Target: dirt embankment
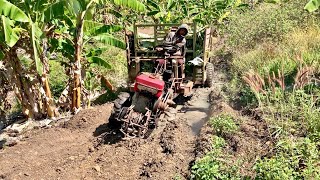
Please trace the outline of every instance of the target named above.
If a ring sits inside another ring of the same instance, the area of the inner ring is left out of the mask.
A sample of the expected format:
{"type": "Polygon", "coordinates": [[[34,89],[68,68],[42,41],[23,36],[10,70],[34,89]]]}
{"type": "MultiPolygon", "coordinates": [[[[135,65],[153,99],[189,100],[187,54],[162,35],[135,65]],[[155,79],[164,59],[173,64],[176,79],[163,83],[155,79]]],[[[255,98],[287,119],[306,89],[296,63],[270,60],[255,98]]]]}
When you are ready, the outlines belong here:
{"type": "MultiPolygon", "coordinates": [[[[210,115],[211,117],[215,117],[224,114],[230,115],[238,126],[238,130],[234,133],[228,134],[224,138],[227,144],[223,151],[225,156],[231,168],[234,165],[239,166],[239,173],[244,177],[254,178],[255,174],[253,167],[256,161],[261,157],[270,155],[274,142],[268,130],[268,127],[265,121],[256,113],[242,109],[237,102],[229,102],[227,93],[222,89],[226,89],[226,85],[229,77],[228,72],[229,66],[223,58],[222,61],[217,62],[215,78],[216,85],[212,89],[210,96],[211,107],[212,107],[210,115]]],[[[207,122],[202,128],[197,140],[196,151],[196,159],[203,157],[206,153],[212,149],[212,136],[216,134],[215,130],[207,122]]]]}
{"type": "Polygon", "coordinates": [[[190,175],[189,169],[194,159],[194,155],[196,136],[202,125],[207,117],[209,89],[199,89],[188,104],[179,105],[177,109],[173,109],[160,121],[158,126],[147,139],[134,139],[125,141],[121,140],[121,134],[108,126],[107,120],[110,115],[112,104],[107,104],[82,111],[70,120],[57,126],[46,129],[35,129],[24,134],[24,138],[17,145],[0,150],[0,179],[94,179],[169,179],[176,178],[187,179],[190,175]],[[203,103],[196,101],[200,98],[203,99],[203,103]]]}

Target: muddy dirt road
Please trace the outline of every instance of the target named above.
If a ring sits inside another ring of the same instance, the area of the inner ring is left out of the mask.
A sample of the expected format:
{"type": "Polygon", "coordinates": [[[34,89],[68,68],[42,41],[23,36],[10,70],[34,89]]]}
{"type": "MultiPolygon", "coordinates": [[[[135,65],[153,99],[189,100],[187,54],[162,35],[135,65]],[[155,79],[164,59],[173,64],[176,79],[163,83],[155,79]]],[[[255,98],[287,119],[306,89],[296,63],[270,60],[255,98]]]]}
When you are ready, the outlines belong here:
{"type": "Polygon", "coordinates": [[[135,139],[127,141],[122,141],[119,133],[112,130],[107,124],[107,120],[111,112],[112,104],[107,104],[82,111],[70,120],[57,126],[46,129],[38,129],[30,131],[24,134],[24,138],[17,145],[0,150],[0,179],[115,179],[170,179],[175,178],[188,179],[190,164],[195,160],[195,148],[197,135],[208,117],[209,107],[208,97],[210,93],[210,89],[198,89],[192,99],[183,105],[179,105],[176,109],[171,109],[172,113],[167,113],[166,117],[159,123],[159,127],[146,139],[135,139]]]}

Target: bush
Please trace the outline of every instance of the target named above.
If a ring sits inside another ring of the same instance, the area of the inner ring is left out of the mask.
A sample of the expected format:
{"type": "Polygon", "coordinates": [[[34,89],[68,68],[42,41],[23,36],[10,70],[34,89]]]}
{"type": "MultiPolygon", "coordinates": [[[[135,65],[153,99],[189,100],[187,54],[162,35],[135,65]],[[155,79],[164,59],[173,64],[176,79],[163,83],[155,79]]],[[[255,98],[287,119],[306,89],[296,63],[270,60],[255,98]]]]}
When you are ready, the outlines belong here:
{"type": "Polygon", "coordinates": [[[126,83],[128,74],[127,67],[127,61],[125,53],[123,50],[110,46],[110,48],[102,53],[101,56],[104,59],[111,65],[111,69],[106,69],[101,67],[97,69],[100,73],[106,77],[115,87],[120,86],[125,83],[126,83]]]}
{"type": "Polygon", "coordinates": [[[290,135],[304,136],[308,134],[311,134],[320,132],[320,111],[315,104],[319,103],[316,97],[302,90],[288,91],[283,92],[282,90],[278,89],[274,92],[270,91],[266,94],[260,94],[260,98],[263,104],[261,109],[264,113],[264,117],[270,125],[272,134],[276,137],[290,135]]]}
{"type": "Polygon", "coordinates": [[[289,33],[281,44],[276,45],[272,42],[266,42],[256,46],[254,49],[238,50],[235,53],[232,64],[233,66],[233,70],[238,74],[242,75],[252,69],[260,74],[265,77],[267,75],[273,72],[277,73],[278,70],[283,70],[287,82],[292,82],[293,78],[292,76],[296,73],[298,67],[302,64],[311,66],[319,67],[320,49],[320,26],[310,26],[309,28],[296,30],[293,32],[289,33]],[[303,35],[306,38],[302,38],[303,35]]]}
{"type": "Polygon", "coordinates": [[[287,33],[293,30],[297,27],[305,27],[312,19],[310,14],[303,9],[307,1],[305,0],[290,0],[278,4],[262,3],[258,5],[252,10],[248,10],[245,12],[238,12],[231,18],[230,23],[226,26],[226,30],[225,32],[228,36],[228,44],[234,47],[241,47],[252,48],[259,44],[263,42],[270,41],[277,44],[283,40],[287,33]]]}
{"type": "Polygon", "coordinates": [[[257,162],[254,168],[257,174],[255,179],[272,179],[276,180],[289,179],[320,179],[320,166],[318,165],[318,161],[320,157],[320,153],[318,147],[319,144],[314,142],[307,138],[303,138],[295,140],[291,139],[287,139],[279,142],[276,148],[276,153],[273,157],[260,160],[257,162]]]}
{"type": "Polygon", "coordinates": [[[59,98],[62,92],[66,87],[69,78],[66,74],[64,68],[60,63],[60,62],[52,60],[53,61],[49,61],[50,69],[49,77],[49,81],[53,97],[56,99],[59,98]]]}
{"type": "Polygon", "coordinates": [[[232,70],[238,74],[242,75],[252,69],[262,75],[267,75],[280,69],[284,70],[287,82],[292,82],[292,74],[295,74],[297,68],[302,62],[308,65],[319,65],[320,52],[320,19],[315,15],[306,12],[302,9],[307,1],[290,0],[277,4],[262,3],[252,10],[237,13],[231,18],[230,22],[226,27],[225,34],[228,36],[226,44],[229,50],[233,52],[232,70]]]}
{"type": "Polygon", "coordinates": [[[235,123],[233,118],[232,116],[223,114],[216,117],[210,119],[209,123],[213,128],[218,136],[224,135],[228,134],[233,133],[238,129],[238,127],[235,123]]]}
{"type": "Polygon", "coordinates": [[[232,163],[228,161],[223,153],[222,149],[226,146],[226,141],[222,138],[217,136],[213,136],[212,139],[212,151],[211,151],[206,155],[202,158],[196,161],[196,162],[192,167],[192,172],[191,179],[194,179],[199,180],[197,179],[206,180],[213,180],[217,179],[222,180],[227,180],[234,179],[232,180],[241,179],[239,174],[238,173],[238,167],[230,164],[232,163]]]}

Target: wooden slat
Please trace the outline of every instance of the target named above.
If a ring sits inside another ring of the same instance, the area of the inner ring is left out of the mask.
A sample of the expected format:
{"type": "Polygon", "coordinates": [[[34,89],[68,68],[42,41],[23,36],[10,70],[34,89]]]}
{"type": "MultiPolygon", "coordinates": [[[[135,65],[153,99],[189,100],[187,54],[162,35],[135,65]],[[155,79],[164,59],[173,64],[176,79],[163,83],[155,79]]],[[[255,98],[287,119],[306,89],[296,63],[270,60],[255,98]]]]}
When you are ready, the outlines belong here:
{"type": "MultiPolygon", "coordinates": [[[[150,27],[154,26],[152,27],[157,26],[161,27],[170,26],[179,26],[182,24],[178,23],[180,24],[174,23],[170,23],[166,24],[136,24],[136,27],[150,27]]],[[[190,26],[194,24],[195,23],[185,23],[189,26],[190,26]]]]}
{"type": "MultiPolygon", "coordinates": [[[[193,57],[195,57],[196,42],[197,36],[196,38],[196,33],[194,33],[193,36],[193,49],[194,53],[193,51],[193,57]]],[[[193,31],[196,32],[197,26],[196,28],[196,23],[194,23],[193,26],[193,31]]]]}
{"type": "MultiPolygon", "coordinates": [[[[137,51],[136,53],[137,47],[137,39],[138,38],[134,38],[134,46],[135,56],[137,56],[137,51]]],[[[137,33],[137,26],[134,25],[134,36],[136,37],[137,33]]]]}

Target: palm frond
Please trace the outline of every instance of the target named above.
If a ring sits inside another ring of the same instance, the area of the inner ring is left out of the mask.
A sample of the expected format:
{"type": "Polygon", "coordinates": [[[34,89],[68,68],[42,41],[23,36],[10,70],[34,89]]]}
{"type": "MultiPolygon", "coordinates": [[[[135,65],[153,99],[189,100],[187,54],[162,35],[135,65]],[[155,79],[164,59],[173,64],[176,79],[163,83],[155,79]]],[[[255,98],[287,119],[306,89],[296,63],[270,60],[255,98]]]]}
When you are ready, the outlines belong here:
{"type": "Polygon", "coordinates": [[[92,37],[92,39],[99,41],[104,44],[109,45],[120,48],[121,49],[126,49],[126,44],[121,40],[120,40],[109,34],[104,34],[100,35],[92,37]]]}
{"type": "Polygon", "coordinates": [[[89,63],[98,65],[104,67],[108,69],[111,69],[111,65],[107,62],[101,58],[97,56],[92,56],[94,57],[88,57],[87,60],[89,63]]]}
{"type": "Polygon", "coordinates": [[[28,16],[19,8],[13,4],[9,2],[6,0],[0,0],[0,15],[3,15],[11,19],[12,20],[22,22],[28,22],[29,20],[28,16]]]}

